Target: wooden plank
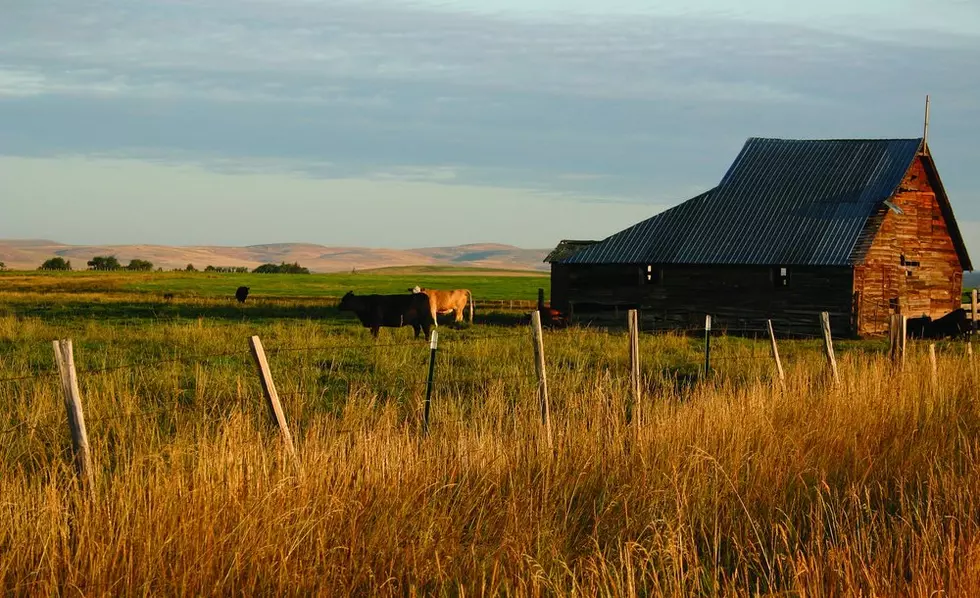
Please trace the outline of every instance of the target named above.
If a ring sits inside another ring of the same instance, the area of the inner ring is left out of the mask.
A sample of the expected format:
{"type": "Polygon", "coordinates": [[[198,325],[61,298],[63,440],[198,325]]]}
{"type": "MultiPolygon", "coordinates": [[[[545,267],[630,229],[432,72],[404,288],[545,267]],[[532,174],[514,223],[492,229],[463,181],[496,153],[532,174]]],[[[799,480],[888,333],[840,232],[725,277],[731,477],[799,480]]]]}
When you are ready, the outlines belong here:
{"type": "Polygon", "coordinates": [[[298,462],[294,444],[275,385],[262,343],[258,336],[251,336],[249,340],[251,352],[259,370],[261,386],[273,419],[280,431],[288,451],[294,462],[298,462]]]}
{"type": "Polygon", "coordinates": [[[710,347],[711,333],[712,319],[711,315],[705,315],[705,350],[704,357],[705,355],[704,374],[706,378],[710,374],[710,347]]]}
{"type": "Polygon", "coordinates": [[[831,371],[835,385],[839,385],[840,381],[832,342],[829,315],[827,312],[821,312],[820,321],[823,334],[824,345],[829,367],[831,371]]]}
{"type": "Polygon", "coordinates": [[[900,362],[903,368],[905,363],[906,356],[907,336],[907,316],[903,314],[899,314],[899,342],[900,362]]]}
{"type": "Polygon", "coordinates": [[[71,339],[53,341],[54,352],[62,386],[68,422],[71,434],[74,463],[79,480],[91,498],[95,499],[95,491],[94,474],[89,444],[73,356],[73,348],[71,339]]]}
{"type": "Polygon", "coordinates": [[[630,370],[631,402],[627,409],[627,420],[628,422],[635,418],[639,423],[639,408],[641,404],[640,370],[639,337],[639,324],[638,311],[634,309],[628,311],[629,343],[630,370]]]}
{"type": "Polygon", "coordinates": [[[785,379],[784,372],[782,367],[777,344],[771,320],[767,320],[767,324],[771,345],[771,351],[774,361],[779,382],[781,386],[785,387],[785,379]]]}
{"type": "Polygon", "coordinates": [[[550,406],[547,381],[545,357],[540,312],[534,311],[531,315],[532,336],[534,351],[536,372],[538,381],[539,399],[542,421],[546,434],[548,448],[552,449],[552,435],[550,413],[550,406]]]}
{"type": "Polygon", "coordinates": [[[429,423],[431,399],[434,383],[434,378],[436,357],[438,346],[438,330],[434,329],[431,331],[430,348],[430,356],[425,398],[424,402],[423,419],[423,429],[427,434],[429,427],[429,423]]]}
{"type": "Polygon", "coordinates": [[[970,309],[971,319],[971,336],[974,335],[977,329],[977,321],[978,299],[978,293],[977,289],[971,289],[971,305],[970,309]]]}
{"type": "Polygon", "coordinates": [[[893,314],[890,316],[889,333],[889,355],[893,363],[904,368],[906,343],[907,316],[900,314],[893,314]]]}

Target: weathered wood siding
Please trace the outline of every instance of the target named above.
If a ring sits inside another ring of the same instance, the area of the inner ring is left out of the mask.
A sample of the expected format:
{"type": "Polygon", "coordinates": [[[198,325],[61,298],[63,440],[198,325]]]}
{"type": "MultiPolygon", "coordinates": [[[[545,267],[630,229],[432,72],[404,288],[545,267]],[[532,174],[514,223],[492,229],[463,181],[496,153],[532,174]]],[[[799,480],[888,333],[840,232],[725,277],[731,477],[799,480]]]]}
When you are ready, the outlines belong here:
{"type": "Polygon", "coordinates": [[[569,284],[569,272],[570,266],[553,262],[551,265],[550,290],[550,305],[554,308],[567,313],[569,304],[568,302],[569,284]]]}
{"type": "Polygon", "coordinates": [[[904,213],[897,214],[890,210],[885,212],[879,228],[863,261],[854,270],[854,291],[858,306],[859,333],[863,335],[880,334],[887,332],[889,314],[901,312],[911,317],[926,315],[938,318],[960,307],[963,269],[924,165],[920,157],[913,164],[892,200],[904,213]]]}
{"type": "Polygon", "coordinates": [[[646,267],[633,265],[572,266],[568,268],[562,300],[567,311],[570,302],[577,319],[587,320],[589,315],[604,311],[607,316],[613,306],[620,311],[638,307],[646,325],[683,328],[704,325],[704,314],[711,314],[716,329],[764,331],[766,319],[772,319],[779,332],[819,333],[818,313],[829,311],[834,335],[850,335],[852,328],[852,269],[848,267],[789,267],[789,286],[783,288],[777,287],[772,266],[655,266],[658,281],[646,283],[646,267]]]}

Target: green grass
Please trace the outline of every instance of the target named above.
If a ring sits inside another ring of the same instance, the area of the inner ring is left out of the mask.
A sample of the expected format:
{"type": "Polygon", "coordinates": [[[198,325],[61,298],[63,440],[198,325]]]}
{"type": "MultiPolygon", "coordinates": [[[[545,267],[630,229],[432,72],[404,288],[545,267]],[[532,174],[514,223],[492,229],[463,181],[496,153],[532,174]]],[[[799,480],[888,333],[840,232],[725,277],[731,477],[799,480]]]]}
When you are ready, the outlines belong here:
{"type": "Polygon", "coordinates": [[[93,293],[131,292],[161,294],[167,293],[195,297],[232,297],[239,286],[249,286],[253,298],[306,297],[339,297],[351,289],[356,293],[403,293],[415,285],[444,289],[469,288],[477,300],[519,299],[536,300],[539,288],[550,289],[548,275],[521,273],[502,273],[498,270],[480,271],[476,269],[433,269],[425,267],[416,271],[398,268],[395,273],[376,271],[355,274],[345,273],[300,275],[166,272],[162,273],[94,272],[41,273],[7,272],[0,273],[0,291],[88,292],[93,293]]]}

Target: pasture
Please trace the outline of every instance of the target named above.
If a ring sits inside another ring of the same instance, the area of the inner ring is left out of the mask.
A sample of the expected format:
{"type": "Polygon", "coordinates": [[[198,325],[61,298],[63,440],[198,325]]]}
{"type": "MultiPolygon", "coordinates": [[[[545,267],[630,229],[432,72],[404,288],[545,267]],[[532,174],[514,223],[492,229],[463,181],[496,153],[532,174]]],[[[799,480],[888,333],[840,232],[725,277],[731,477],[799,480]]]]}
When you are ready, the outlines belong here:
{"type": "Polygon", "coordinates": [[[830,381],[819,340],[781,341],[786,387],[775,382],[767,341],[719,336],[712,341],[713,371],[704,375],[702,337],[641,333],[642,402],[628,422],[628,344],[624,331],[577,327],[544,332],[554,440],[550,450],[543,439],[529,329],[519,311],[478,312],[474,326],[440,326],[431,429],[424,435],[420,420],[430,348],[407,328],[383,329],[379,340],[322,299],[339,291],[403,291],[407,279],[438,288],[494,288],[509,284],[517,299],[534,299],[543,279],[510,276],[463,282],[467,276],[397,279],[356,286],[332,277],[219,275],[220,285],[203,275],[0,275],[0,587],[5,595],[544,595],[677,596],[973,595],[980,584],[980,410],[977,366],[961,341],[938,344],[938,375],[933,378],[925,344],[912,343],[903,369],[885,359],[883,341],[837,343],[841,385],[830,381]],[[72,338],[95,470],[94,500],[76,488],[65,411],[50,344],[57,338],[72,338]],[[271,423],[246,340],[261,336],[298,450],[298,466],[290,459],[271,423]],[[231,296],[239,284],[250,285],[254,296],[242,307],[231,296]],[[184,286],[171,302],[159,296],[184,286]]]}
{"type": "Polygon", "coordinates": [[[537,288],[549,289],[549,277],[538,272],[421,267],[415,269],[399,268],[365,271],[357,274],[343,273],[292,275],[185,272],[0,272],[0,292],[102,293],[112,295],[131,293],[159,297],[169,292],[177,298],[192,299],[233,297],[238,286],[250,286],[250,296],[259,299],[341,297],[346,291],[386,293],[402,293],[416,285],[438,288],[470,288],[477,300],[537,300],[537,288]]]}

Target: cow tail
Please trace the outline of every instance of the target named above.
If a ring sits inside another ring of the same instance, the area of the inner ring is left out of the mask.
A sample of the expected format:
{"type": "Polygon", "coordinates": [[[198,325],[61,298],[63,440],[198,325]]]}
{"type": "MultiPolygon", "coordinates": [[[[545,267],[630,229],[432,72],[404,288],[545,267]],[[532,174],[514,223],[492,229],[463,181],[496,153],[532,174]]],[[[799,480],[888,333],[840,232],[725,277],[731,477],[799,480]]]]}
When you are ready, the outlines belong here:
{"type": "Polygon", "coordinates": [[[474,303],[471,291],[467,290],[468,301],[469,309],[469,323],[471,324],[473,323],[474,309],[474,303]]]}

